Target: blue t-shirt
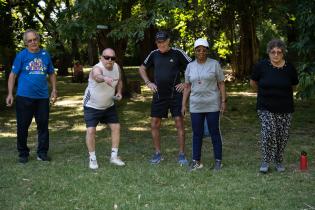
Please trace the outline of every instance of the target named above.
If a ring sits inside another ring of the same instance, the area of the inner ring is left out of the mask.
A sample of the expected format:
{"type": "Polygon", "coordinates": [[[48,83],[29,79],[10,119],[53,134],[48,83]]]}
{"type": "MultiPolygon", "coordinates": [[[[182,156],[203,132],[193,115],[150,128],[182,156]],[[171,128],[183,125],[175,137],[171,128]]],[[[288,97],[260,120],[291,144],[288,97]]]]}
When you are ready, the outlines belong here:
{"type": "Polygon", "coordinates": [[[31,53],[27,48],[18,53],[14,61],[12,68],[12,72],[18,76],[18,80],[17,95],[20,96],[32,98],[49,98],[47,78],[47,74],[54,74],[54,68],[50,56],[46,50],[40,49],[40,51],[35,53],[31,53]]]}

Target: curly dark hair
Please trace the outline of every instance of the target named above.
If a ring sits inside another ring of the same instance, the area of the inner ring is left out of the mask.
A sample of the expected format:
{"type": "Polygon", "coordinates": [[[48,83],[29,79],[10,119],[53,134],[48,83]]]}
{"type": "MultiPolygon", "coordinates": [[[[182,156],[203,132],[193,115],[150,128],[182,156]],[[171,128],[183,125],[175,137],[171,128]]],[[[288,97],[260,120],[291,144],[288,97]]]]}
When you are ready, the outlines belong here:
{"type": "Polygon", "coordinates": [[[284,42],[282,40],[278,39],[272,39],[272,40],[268,42],[267,47],[267,54],[269,54],[272,49],[276,47],[281,49],[283,54],[285,55],[286,51],[286,46],[284,42]]]}

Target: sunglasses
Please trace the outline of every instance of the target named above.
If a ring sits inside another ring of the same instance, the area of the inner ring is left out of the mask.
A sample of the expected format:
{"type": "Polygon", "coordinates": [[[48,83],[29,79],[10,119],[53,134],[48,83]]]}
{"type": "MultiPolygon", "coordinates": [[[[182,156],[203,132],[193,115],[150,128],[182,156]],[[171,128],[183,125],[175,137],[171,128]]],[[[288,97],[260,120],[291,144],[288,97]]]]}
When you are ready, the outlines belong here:
{"type": "Polygon", "coordinates": [[[27,40],[28,45],[29,44],[34,42],[35,43],[39,40],[36,38],[33,39],[27,40]]]}
{"type": "Polygon", "coordinates": [[[116,57],[114,56],[110,56],[102,55],[102,56],[105,60],[109,60],[114,61],[116,60],[116,57]]]}

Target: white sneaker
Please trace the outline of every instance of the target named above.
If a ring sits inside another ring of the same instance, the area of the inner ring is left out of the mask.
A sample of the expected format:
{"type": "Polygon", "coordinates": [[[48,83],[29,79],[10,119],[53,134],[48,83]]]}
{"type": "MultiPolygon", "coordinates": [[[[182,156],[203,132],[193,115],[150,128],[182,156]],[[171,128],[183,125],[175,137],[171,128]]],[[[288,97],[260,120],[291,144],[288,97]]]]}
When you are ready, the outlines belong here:
{"type": "Polygon", "coordinates": [[[126,164],[118,157],[114,158],[112,158],[110,159],[110,163],[118,166],[123,166],[126,164]]]}
{"type": "Polygon", "coordinates": [[[96,158],[95,160],[91,159],[89,159],[89,168],[94,170],[97,169],[98,169],[98,164],[96,158]]]}

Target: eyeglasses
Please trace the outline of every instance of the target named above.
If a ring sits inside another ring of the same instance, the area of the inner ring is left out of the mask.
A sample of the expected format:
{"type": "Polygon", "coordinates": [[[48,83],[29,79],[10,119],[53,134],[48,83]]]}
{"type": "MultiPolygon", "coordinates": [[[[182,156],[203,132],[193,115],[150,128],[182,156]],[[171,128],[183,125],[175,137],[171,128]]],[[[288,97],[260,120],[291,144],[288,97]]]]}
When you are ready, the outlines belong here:
{"type": "Polygon", "coordinates": [[[207,49],[195,49],[195,52],[198,53],[206,53],[207,51],[207,49]]]}
{"type": "Polygon", "coordinates": [[[105,60],[109,60],[114,61],[116,60],[116,57],[114,56],[110,56],[102,55],[102,56],[105,60]]]}
{"type": "Polygon", "coordinates": [[[284,53],[281,51],[270,51],[269,53],[275,56],[276,55],[282,55],[284,53]]]}
{"type": "Polygon", "coordinates": [[[27,40],[28,45],[29,44],[34,42],[35,43],[39,40],[36,38],[33,39],[27,40]]]}

